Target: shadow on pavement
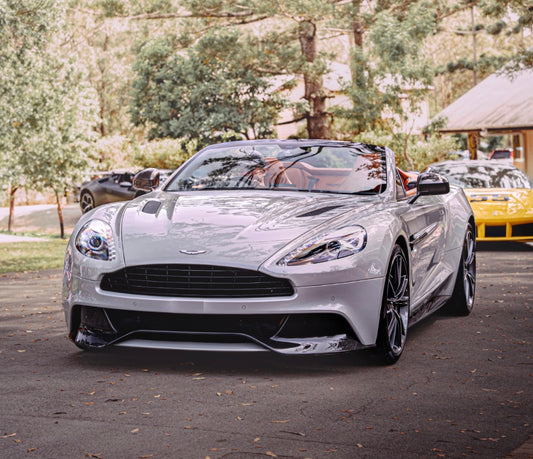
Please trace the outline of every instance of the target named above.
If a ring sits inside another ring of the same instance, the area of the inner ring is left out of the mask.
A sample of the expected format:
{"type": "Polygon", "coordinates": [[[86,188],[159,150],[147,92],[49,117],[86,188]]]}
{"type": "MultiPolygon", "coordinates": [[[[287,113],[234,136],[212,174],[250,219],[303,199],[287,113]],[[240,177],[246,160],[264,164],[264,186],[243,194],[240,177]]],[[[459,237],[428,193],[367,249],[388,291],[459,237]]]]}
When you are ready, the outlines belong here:
{"type": "Polygon", "coordinates": [[[305,376],[310,374],[323,373],[383,366],[378,361],[374,352],[370,349],[340,354],[328,355],[286,356],[268,352],[260,353],[247,353],[183,351],[109,348],[101,351],[74,351],[66,357],[70,365],[74,364],[78,367],[106,369],[110,367],[126,367],[131,369],[178,373],[205,372],[212,374],[223,374],[234,372],[248,371],[259,375],[288,374],[305,376]]]}

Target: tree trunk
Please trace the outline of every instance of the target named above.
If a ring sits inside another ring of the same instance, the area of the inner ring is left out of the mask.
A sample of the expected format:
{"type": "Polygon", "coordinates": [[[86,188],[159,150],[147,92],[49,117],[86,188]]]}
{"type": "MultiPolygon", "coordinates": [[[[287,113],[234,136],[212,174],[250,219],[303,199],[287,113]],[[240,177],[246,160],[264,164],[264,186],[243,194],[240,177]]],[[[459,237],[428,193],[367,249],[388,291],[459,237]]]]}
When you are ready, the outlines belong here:
{"type": "Polygon", "coordinates": [[[97,61],[97,66],[100,72],[101,77],[101,81],[97,86],[97,90],[100,108],[100,116],[99,131],[102,137],[104,137],[107,135],[105,118],[106,114],[106,79],[106,71],[105,54],[108,50],[109,40],[109,36],[110,35],[106,34],[102,49],[102,58],[97,61]]]}
{"type": "Polygon", "coordinates": [[[8,232],[12,232],[12,228],[13,224],[14,216],[15,198],[15,194],[18,189],[18,186],[11,185],[10,187],[9,200],[9,207],[8,228],[8,232]]]}
{"type": "Polygon", "coordinates": [[[358,20],[354,20],[353,25],[354,45],[358,48],[362,49],[363,45],[363,35],[364,29],[362,23],[358,20]]]}
{"type": "Polygon", "coordinates": [[[65,238],[64,227],[64,223],[62,209],[60,199],[60,197],[56,189],[54,191],[56,199],[58,216],[59,217],[60,229],[60,235],[63,240],[65,238]]]}
{"type": "MultiPolygon", "coordinates": [[[[312,139],[325,139],[329,138],[329,130],[328,115],[326,107],[326,99],[322,75],[313,75],[309,68],[310,66],[304,70],[304,98],[309,102],[310,112],[306,115],[308,136],[312,139]]],[[[316,27],[312,22],[304,21],[299,24],[299,39],[303,56],[308,64],[314,64],[316,56],[316,27]]]]}

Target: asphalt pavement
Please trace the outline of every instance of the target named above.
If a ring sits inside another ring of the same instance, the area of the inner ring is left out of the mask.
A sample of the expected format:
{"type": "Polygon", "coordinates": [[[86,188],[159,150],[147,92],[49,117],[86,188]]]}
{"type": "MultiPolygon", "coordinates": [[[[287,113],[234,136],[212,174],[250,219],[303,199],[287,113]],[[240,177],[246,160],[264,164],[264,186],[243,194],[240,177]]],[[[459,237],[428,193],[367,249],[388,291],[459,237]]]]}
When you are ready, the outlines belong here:
{"type": "Polygon", "coordinates": [[[61,303],[61,271],[0,275],[0,449],[2,457],[77,458],[295,458],[438,458],[442,457],[533,458],[532,437],[533,431],[532,366],[533,246],[526,244],[480,245],[476,304],[470,317],[455,317],[444,310],[410,329],[405,353],[397,364],[387,367],[376,365],[371,351],[329,356],[288,357],[269,353],[249,354],[182,352],[118,349],[101,352],[81,352],[67,338],[61,303]]]}

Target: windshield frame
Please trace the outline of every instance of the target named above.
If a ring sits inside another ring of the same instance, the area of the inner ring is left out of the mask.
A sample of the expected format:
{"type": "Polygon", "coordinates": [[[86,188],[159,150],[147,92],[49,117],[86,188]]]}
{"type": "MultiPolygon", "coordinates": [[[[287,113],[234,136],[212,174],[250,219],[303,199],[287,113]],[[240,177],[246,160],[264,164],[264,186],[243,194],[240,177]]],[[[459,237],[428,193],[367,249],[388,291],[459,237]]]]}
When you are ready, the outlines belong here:
{"type": "Polygon", "coordinates": [[[241,190],[284,191],[349,195],[380,195],[388,189],[387,157],[386,148],[368,144],[335,141],[295,140],[254,140],[222,143],[208,146],[186,161],[164,185],[161,189],[170,192],[224,191],[241,190]],[[262,184],[244,184],[243,179],[261,167],[265,169],[269,180],[262,184]],[[309,183],[299,187],[288,175],[301,168],[305,169],[309,183]],[[327,173],[344,177],[342,185],[352,187],[348,189],[330,183],[325,187],[327,173]],[[367,188],[357,189],[350,179],[349,174],[366,180],[367,188]],[[235,176],[229,176],[239,166],[247,171],[235,176]],[[365,175],[360,171],[366,168],[377,173],[365,175]],[[201,185],[195,182],[205,178],[207,183],[201,185]],[[319,177],[312,174],[324,174],[324,181],[319,177]],[[359,162],[363,164],[358,168],[354,167],[359,162]],[[209,166],[214,166],[210,173],[209,166]],[[201,168],[206,169],[198,174],[201,168]],[[315,188],[316,183],[321,185],[315,188]]]}

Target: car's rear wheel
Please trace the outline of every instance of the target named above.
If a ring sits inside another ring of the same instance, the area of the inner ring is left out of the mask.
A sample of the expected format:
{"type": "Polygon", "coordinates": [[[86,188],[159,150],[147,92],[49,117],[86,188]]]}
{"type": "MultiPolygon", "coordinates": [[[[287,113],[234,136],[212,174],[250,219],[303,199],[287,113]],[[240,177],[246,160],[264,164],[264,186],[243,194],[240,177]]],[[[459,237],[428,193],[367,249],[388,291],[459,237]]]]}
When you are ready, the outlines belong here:
{"type": "Polygon", "coordinates": [[[404,349],[407,335],[409,312],[410,297],[409,280],[409,272],[406,257],[401,247],[397,244],[393,250],[386,277],[378,332],[377,351],[381,360],[386,364],[393,364],[399,359],[404,349]]]}
{"type": "Polygon", "coordinates": [[[453,293],[449,303],[453,311],[458,315],[464,316],[469,315],[472,310],[474,304],[476,280],[475,236],[473,228],[471,224],[469,224],[466,232],[456,281],[453,293]]]}
{"type": "Polygon", "coordinates": [[[95,208],[95,203],[94,198],[91,193],[87,191],[83,191],[81,194],[80,199],[80,206],[83,214],[95,208]]]}

